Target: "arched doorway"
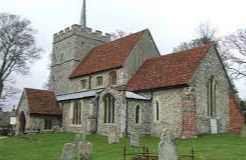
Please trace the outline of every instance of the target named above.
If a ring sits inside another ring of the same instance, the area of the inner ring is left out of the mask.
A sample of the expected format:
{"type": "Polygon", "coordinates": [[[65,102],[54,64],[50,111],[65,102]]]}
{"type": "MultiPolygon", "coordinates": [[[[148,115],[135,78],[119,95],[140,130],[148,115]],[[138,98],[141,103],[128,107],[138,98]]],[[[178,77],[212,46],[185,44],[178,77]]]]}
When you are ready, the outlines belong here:
{"type": "Polygon", "coordinates": [[[20,133],[24,133],[25,131],[26,124],[26,120],[24,112],[22,111],[20,115],[19,122],[19,131],[20,133]]]}

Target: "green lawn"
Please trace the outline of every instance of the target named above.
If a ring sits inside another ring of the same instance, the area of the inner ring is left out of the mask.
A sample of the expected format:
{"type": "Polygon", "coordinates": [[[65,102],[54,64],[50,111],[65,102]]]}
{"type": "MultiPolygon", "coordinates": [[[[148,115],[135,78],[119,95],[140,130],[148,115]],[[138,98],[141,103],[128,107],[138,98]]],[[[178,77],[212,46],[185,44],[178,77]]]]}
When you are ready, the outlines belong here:
{"type": "MultiPolygon", "coordinates": [[[[62,150],[64,143],[73,142],[74,134],[64,133],[55,134],[49,133],[51,134],[42,134],[38,135],[28,136],[28,138],[14,137],[0,140],[0,160],[59,160],[62,150]]],[[[196,160],[242,160],[246,159],[246,138],[242,138],[238,135],[233,135],[224,134],[220,135],[203,135],[198,137],[200,138],[193,140],[177,140],[177,147],[179,154],[188,154],[193,146],[195,151],[196,160]]],[[[93,160],[123,160],[123,146],[129,146],[127,139],[123,138],[120,144],[115,144],[109,145],[107,142],[107,137],[95,135],[88,135],[86,139],[93,144],[93,160]]],[[[150,137],[146,137],[141,139],[141,144],[149,147],[151,151],[156,152],[159,140],[159,138],[150,137]]]]}

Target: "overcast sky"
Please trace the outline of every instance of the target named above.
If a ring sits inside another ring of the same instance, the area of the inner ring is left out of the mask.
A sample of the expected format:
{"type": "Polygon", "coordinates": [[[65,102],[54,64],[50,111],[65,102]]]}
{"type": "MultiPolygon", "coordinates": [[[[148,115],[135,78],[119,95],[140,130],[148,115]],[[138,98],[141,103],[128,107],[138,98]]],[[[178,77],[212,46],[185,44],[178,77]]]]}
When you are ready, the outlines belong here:
{"type": "MultiPolygon", "coordinates": [[[[190,40],[195,37],[195,28],[201,23],[208,22],[212,25],[217,27],[218,31],[217,37],[229,34],[240,28],[246,28],[246,10],[245,12],[246,0],[241,0],[171,0],[167,1],[161,0],[87,0],[87,26],[105,32],[114,32],[117,28],[126,32],[131,33],[148,28],[151,32],[162,54],[171,52],[173,47],[177,46],[181,42],[190,40]]],[[[38,32],[37,36],[38,45],[45,50],[41,60],[32,65],[30,74],[25,77],[19,75],[16,81],[18,88],[22,89],[25,87],[42,88],[44,84],[48,79],[49,54],[51,53],[52,43],[52,38],[53,34],[73,24],[79,23],[81,8],[82,4],[82,0],[0,0],[0,12],[5,12],[20,15],[31,20],[33,26],[38,32]]],[[[243,91],[246,87],[246,79],[235,82],[240,92],[240,97],[246,99],[246,92],[243,91]]],[[[11,102],[16,104],[16,101],[11,102]]]]}

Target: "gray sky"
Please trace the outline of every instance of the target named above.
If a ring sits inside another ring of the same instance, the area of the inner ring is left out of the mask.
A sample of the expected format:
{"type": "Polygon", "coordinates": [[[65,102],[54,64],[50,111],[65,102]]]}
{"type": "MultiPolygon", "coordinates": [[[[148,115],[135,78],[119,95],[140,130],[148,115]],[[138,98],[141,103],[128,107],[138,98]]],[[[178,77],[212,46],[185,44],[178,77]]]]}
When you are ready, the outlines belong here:
{"type": "MultiPolygon", "coordinates": [[[[147,28],[149,28],[162,54],[171,52],[173,47],[177,46],[181,42],[191,40],[195,35],[194,29],[201,23],[208,22],[212,25],[217,27],[219,31],[217,36],[222,36],[235,31],[240,28],[246,28],[246,14],[245,12],[246,0],[191,0],[171,0],[167,1],[161,0],[87,0],[87,23],[88,27],[106,32],[114,32],[117,28],[126,32],[131,33],[147,28]]],[[[18,75],[16,82],[17,86],[21,89],[25,87],[42,88],[48,77],[49,54],[51,53],[52,43],[52,38],[53,34],[73,24],[79,23],[82,0],[0,0],[0,12],[7,12],[20,15],[31,20],[34,28],[38,30],[37,39],[38,43],[45,51],[41,60],[32,65],[31,70],[31,74],[25,77],[18,75]]],[[[246,88],[246,79],[235,82],[240,92],[240,97],[246,99],[246,93],[242,90],[246,88]]],[[[12,103],[16,103],[14,100],[12,103]]]]}

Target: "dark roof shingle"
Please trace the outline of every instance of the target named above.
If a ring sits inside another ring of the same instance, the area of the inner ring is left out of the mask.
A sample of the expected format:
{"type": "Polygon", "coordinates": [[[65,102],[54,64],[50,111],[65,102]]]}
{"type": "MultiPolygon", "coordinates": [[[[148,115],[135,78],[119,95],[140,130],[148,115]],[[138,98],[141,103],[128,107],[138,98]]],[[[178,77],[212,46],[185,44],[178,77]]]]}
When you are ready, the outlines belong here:
{"type": "Polygon", "coordinates": [[[122,38],[116,40],[99,46],[93,48],[79,65],[73,71],[69,78],[73,78],[90,74],[115,68],[122,67],[126,59],[136,44],[147,30],[143,30],[143,31],[138,32],[122,38]]]}
{"type": "Polygon", "coordinates": [[[144,63],[133,77],[129,81],[127,85],[127,90],[132,91],[138,91],[145,90],[175,86],[188,84],[190,79],[191,79],[193,74],[196,70],[200,62],[205,56],[209,50],[212,46],[212,44],[208,44],[201,47],[196,48],[182,51],[170,54],[164,55],[160,57],[150,59],[145,61],[144,63]]]}
{"type": "Polygon", "coordinates": [[[26,88],[24,89],[27,97],[27,102],[29,106],[30,112],[31,113],[37,114],[54,115],[61,115],[60,111],[57,101],[56,103],[56,98],[54,92],[45,90],[41,90],[35,89],[26,88]]]}

